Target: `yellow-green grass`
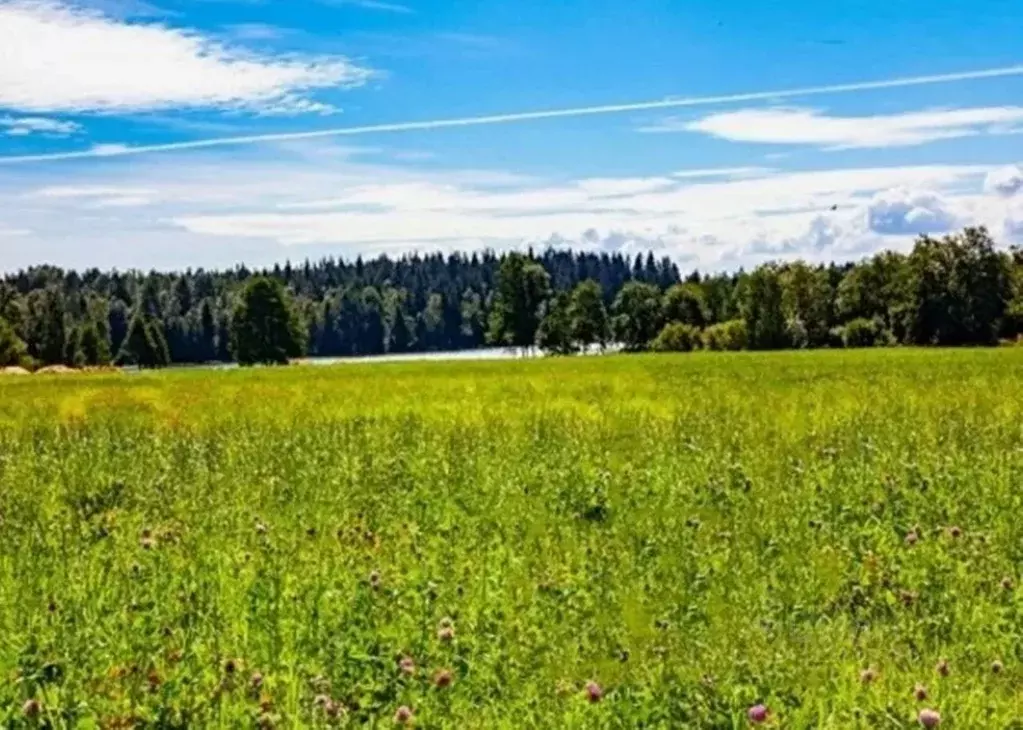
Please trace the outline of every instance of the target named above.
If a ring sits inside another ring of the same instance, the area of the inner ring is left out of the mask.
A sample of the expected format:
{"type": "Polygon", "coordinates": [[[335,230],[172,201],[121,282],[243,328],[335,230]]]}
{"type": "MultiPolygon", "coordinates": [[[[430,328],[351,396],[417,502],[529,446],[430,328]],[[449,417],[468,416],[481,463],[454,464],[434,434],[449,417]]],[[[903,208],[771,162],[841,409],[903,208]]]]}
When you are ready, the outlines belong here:
{"type": "Polygon", "coordinates": [[[7,727],[243,727],[392,726],[399,706],[410,707],[418,728],[746,727],[749,706],[767,704],[772,726],[790,728],[909,728],[925,706],[941,712],[943,728],[1023,728],[1023,485],[1023,348],[1000,350],[843,352],[581,358],[566,360],[357,365],[322,368],[0,379],[0,725],[7,727]],[[452,671],[452,685],[438,689],[431,681],[441,668],[452,671]],[[591,703],[584,687],[598,682],[604,697],[591,703]],[[445,617],[455,628],[450,642],[437,635],[445,617]],[[411,677],[398,668],[403,655],[416,662],[411,677]],[[927,700],[912,696],[917,683],[927,686],[927,700]]]}

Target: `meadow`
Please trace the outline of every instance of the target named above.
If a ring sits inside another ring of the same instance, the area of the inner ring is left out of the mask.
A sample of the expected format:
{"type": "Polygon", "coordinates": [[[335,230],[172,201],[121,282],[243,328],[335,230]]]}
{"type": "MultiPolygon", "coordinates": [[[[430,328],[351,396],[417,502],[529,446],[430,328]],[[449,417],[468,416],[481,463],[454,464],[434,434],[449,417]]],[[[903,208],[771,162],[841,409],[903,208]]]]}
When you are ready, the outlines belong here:
{"type": "Polygon", "coordinates": [[[97,728],[392,727],[402,723],[422,728],[745,728],[762,718],[750,708],[764,705],[764,728],[919,728],[922,709],[940,714],[942,728],[1023,728],[1023,348],[666,355],[493,362],[415,363],[122,375],[103,374],[0,379],[0,726],[97,728]]]}

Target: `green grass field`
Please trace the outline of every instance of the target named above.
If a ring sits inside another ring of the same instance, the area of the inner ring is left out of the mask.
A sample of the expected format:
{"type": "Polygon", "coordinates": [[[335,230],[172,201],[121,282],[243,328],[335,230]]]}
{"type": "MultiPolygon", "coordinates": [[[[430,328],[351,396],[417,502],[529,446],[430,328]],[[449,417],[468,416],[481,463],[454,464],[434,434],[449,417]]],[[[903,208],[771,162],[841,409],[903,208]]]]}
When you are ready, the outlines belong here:
{"type": "Polygon", "coordinates": [[[889,351],[622,357],[450,364],[346,365],[327,368],[0,379],[0,725],[7,727],[393,727],[401,705],[419,728],[742,728],[751,705],[767,705],[769,728],[916,728],[921,708],[940,711],[943,728],[1023,728],[1023,563],[1023,348],[981,351],[889,351]],[[597,682],[603,696],[591,702],[586,683],[597,682]]]}

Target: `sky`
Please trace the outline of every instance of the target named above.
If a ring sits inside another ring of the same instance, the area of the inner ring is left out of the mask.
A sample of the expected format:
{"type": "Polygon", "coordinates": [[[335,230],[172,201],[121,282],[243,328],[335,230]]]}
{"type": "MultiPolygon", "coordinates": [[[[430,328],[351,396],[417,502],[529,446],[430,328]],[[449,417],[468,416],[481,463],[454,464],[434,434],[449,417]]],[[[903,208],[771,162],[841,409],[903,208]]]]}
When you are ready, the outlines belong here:
{"type": "Polygon", "coordinates": [[[765,2],[761,0],[516,0],[0,0],[0,271],[47,263],[70,268],[218,268],[323,258],[552,247],[671,256],[683,270],[734,270],[771,260],[852,261],[884,249],[906,250],[918,234],[940,235],[968,225],[986,225],[1003,247],[1023,243],[1023,5],[1017,0],[853,0],[765,2]]]}

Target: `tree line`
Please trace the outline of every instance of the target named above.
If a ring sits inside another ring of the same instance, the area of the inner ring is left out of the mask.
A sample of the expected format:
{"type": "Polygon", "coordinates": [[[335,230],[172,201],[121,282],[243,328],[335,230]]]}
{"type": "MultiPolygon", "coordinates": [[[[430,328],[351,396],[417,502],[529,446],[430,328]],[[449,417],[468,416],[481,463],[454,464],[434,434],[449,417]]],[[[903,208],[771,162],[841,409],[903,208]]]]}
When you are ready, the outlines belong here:
{"type": "Polygon", "coordinates": [[[707,275],[694,271],[683,275],[668,258],[554,250],[539,253],[428,255],[348,261],[329,259],[254,271],[242,266],[229,271],[188,270],[180,273],[68,271],[45,265],[7,275],[0,282],[0,365],[101,365],[110,363],[157,367],[172,363],[243,362],[283,362],[295,356],[348,356],[469,349],[490,345],[539,349],[559,355],[613,344],[629,351],[675,351],[877,346],[895,344],[934,345],[986,345],[1023,334],[1023,252],[999,250],[985,228],[969,228],[939,239],[921,235],[908,254],[886,251],[857,263],[814,265],[801,261],[765,264],[748,271],[707,275]]]}

